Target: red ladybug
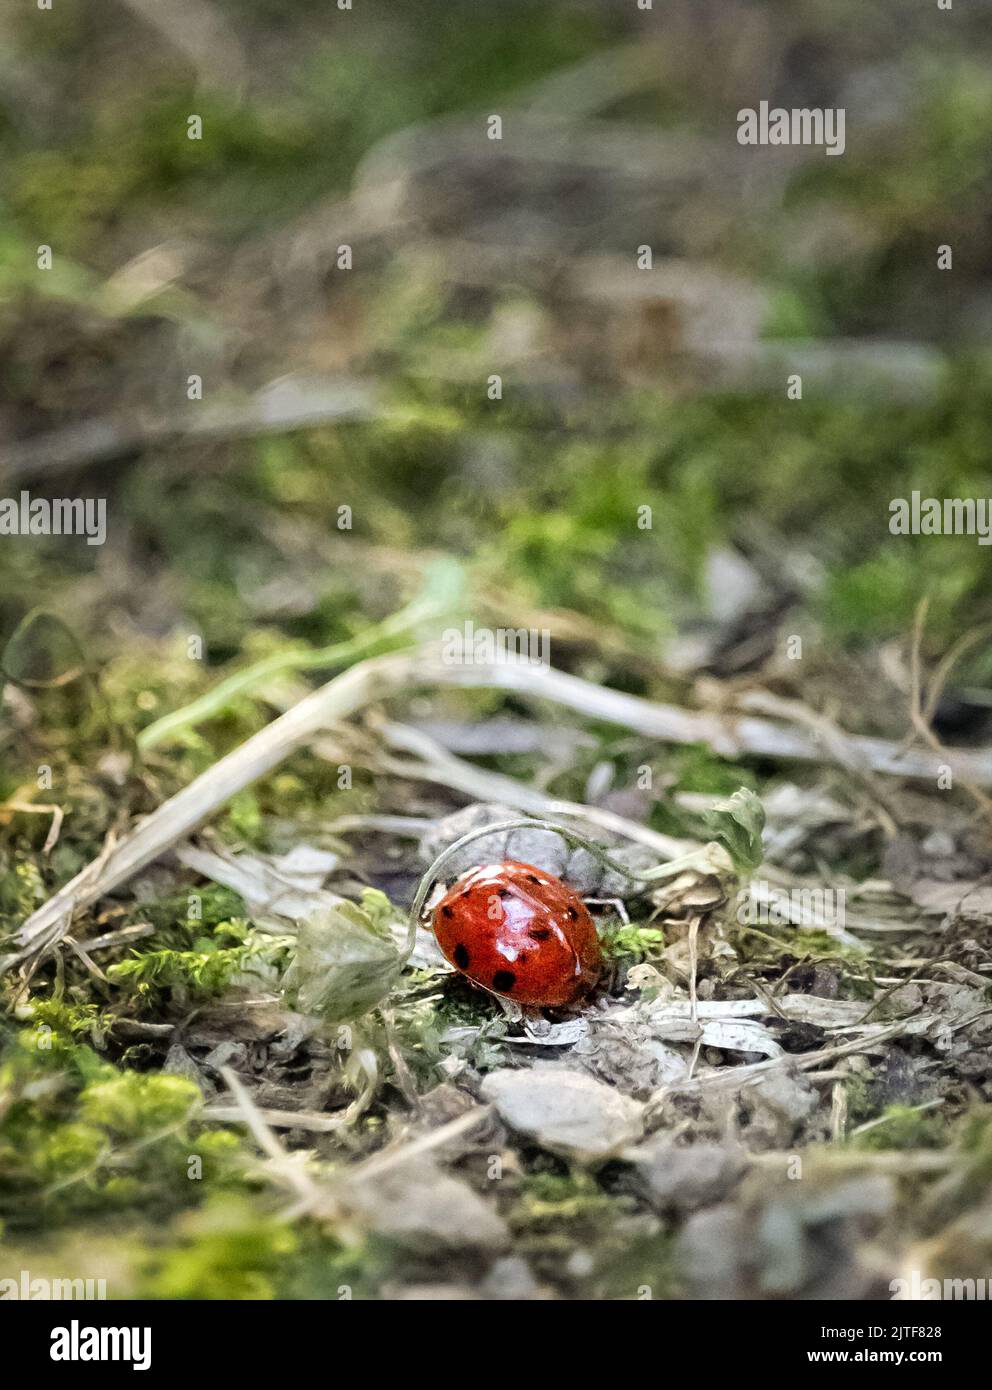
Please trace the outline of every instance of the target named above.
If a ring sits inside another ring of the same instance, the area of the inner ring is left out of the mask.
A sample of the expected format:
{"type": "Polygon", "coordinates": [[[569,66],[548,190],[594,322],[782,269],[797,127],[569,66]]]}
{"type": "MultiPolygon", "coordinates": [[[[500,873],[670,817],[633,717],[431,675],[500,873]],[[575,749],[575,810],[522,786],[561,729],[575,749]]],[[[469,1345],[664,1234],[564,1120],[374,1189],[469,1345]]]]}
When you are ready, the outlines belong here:
{"type": "Polygon", "coordinates": [[[559,1006],[569,1004],[588,992],[598,979],[602,966],[602,955],[593,919],[579,897],[562,881],[532,865],[516,862],[479,866],[461,877],[433,910],[433,928],[442,953],[463,974],[486,989],[529,1006],[559,1006]]]}

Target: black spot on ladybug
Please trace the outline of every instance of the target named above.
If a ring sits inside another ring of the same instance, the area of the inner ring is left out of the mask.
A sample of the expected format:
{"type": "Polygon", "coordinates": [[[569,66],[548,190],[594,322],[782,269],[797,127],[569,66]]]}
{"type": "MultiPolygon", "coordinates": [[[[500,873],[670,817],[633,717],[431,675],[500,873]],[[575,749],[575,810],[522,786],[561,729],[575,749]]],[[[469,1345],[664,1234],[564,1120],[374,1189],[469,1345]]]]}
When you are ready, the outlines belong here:
{"type": "Polygon", "coordinates": [[[500,970],[494,974],[492,982],[492,988],[498,992],[506,992],[512,989],[516,981],[516,975],[512,972],[504,970],[500,970]]]}
{"type": "Polygon", "coordinates": [[[453,910],[450,905],[444,905],[441,910],[442,914],[445,918],[451,918],[453,915],[453,910]]]}
{"type": "Polygon", "coordinates": [[[538,884],[540,883],[540,879],[535,875],[529,873],[526,877],[527,881],[531,883],[538,884]]]}
{"type": "Polygon", "coordinates": [[[538,941],[548,939],[551,935],[551,930],[546,927],[534,927],[528,932],[528,936],[532,939],[538,941]]]}
{"type": "Polygon", "coordinates": [[[578,915],[577,911],[573,906],[569,906],[566,911],[568,918],[572,920],[576,920],[578,915]]]}
{"type": "Polygon", "coordinates": [[[499,898],[504,899],[511,896],[510,890],[506,888],[501,888],[498,893],[499,898]]]}
{"type": "Polygon", "coordinates": [[[453,954],[453,958],[456,965],[461,969],[467,968],[470,957],[467,948],[460,942],[455,948],[453,954]]]}

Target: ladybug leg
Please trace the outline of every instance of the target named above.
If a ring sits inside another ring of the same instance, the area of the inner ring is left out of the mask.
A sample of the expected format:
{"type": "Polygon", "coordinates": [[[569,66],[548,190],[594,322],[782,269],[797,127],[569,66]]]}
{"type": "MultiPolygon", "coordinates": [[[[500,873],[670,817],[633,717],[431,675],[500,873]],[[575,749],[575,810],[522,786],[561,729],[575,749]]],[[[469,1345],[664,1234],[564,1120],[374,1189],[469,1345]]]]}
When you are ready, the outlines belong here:
{"type": "Polygon", "coordinates": [[[542,1037],[551,1032],[552,1025],[545,1017],[543,1011],[538,1008],[523,1006],[511,999],[493,995],[501,1007],[508,1022],[522,1025],[526,1034],[537,1037],[542,1037]]]}
{"type": "Polygon", "coordinates": [[[524,1011],[520,1004],[513,1000],[500,995],[492,994],[491,996],[501,1008],[507,1020],[512,1023],[519,1023],[524,1017],[524,1011]]]}

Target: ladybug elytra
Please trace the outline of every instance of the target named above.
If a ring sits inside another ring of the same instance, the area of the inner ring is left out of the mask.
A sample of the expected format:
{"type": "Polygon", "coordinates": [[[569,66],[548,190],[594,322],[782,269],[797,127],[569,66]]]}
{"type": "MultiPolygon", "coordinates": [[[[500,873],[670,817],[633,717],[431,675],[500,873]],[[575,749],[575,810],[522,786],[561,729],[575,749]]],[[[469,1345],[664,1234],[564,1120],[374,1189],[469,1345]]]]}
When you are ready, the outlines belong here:
{"type": "Polygon", "coordinates": [[[582,900],[565,883],[533,865],[515,862],[479,866],[460,877],[433,910],[433,929],[443,955],[463,974],[486,989],[525,1005],[554,1007],[571,1004],[594,986],[602,968],[602,956],[595,925],[582,900]]]}

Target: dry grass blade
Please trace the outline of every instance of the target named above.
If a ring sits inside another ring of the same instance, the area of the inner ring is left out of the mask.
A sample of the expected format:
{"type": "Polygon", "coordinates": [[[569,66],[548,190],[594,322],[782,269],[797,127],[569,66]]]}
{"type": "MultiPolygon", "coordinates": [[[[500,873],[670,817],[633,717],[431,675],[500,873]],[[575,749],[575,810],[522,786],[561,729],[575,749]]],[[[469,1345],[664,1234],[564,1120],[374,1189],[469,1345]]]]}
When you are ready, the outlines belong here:
{"type": "Polygon", "coordinates": [[[699,847],[699,842],[671,837],[605,809],[553,798],[535,788],[506,775],[479,768],[449,753],[426,734],[391,721],[373,721],[374,731],[393,747],[418,755],[421,761],[399,760],[380,754],[379,762],[383,769],[407,778],[436,782],[481,801],[501,802],[527,814],[572,817],[646,846],[666,858],[675,858],[699,847]]]}
{"type": "Polygon", "coordinates": [[[327,683],[220,761],[150,815],[107,852],[68,883],[29,918],[14,939],[19,949],[0,964],[8,967],[32,956],[61,938],[73,913],[89,906],[188,835],[236,793],[270,771],[319,730],[411,681],[411,656],[377,657],[359,664],[327,683]]]}
{"type": "MultiPolygon", "coordinates": [[[[936,755],[950,761],[944,746],[930,725],[945,683],[955,663],[965,651],[987,633],[987,626],[967,634],[945,655],[936,672],[926,702],[923,698],[922,663],[921,649],[930,600],[923,598],[915,613],[911,644],[910,663],[911,679],[910,717],[914,732],[936,755]]],[[[992,800],[980,790],[974,779],[961,778],[961,784],[987,821],[992,822],[992,800]]]]}
{"type": "Polygon", "coordinates": [[[47,856],[58,842],[64,817],[63,808],[57,804],[33,803],[16,800],[6,800],[0,807],[0,816],[6,813],[29,814],[48,814],[52,816],[52,821],[44,844],[41,852],[47,856]]]}
{"type": "Polygon", "coordinates": [[[220,1067],[220,1074],[237,1102],[235,1118],[245,1123],[259,1147],[269,1161],[270,1170],[279,1182],[287,1188],[303,1207],[311,1209],[319,1205],[323,1195],[320,1189],[304,1169],[302,1156],[291,1156],[281,1145],[234,1071],[227,1067],[220,1067]]]}

